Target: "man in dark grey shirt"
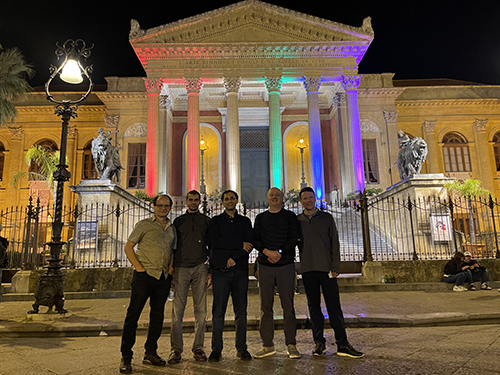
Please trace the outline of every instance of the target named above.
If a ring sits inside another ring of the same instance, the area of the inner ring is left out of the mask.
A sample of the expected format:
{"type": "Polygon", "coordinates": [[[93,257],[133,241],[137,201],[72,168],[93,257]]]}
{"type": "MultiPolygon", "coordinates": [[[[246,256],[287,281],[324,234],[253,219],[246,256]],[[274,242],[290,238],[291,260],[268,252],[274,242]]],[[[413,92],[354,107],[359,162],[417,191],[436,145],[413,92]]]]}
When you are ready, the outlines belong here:
{"type": "Polygon", "coordinates": [[[354,349],[348,342],[343,314],[341,307],[337,280],[340,270],[340,246],[337,229],[333,217],[329,214],[316,209],[316,197],[314,191],[311,187],[305,187],[300,192],[300,200],[304,210],[302,214],[298,215],[301,231],[301,240],[299,244],[302,277],[307,297],[315,346],[313,355],[322,357],[326,352],[324,333],[324,317],[321,308],[321,299],[320,288],[322,290],[329,317],[330,324],[334,331],[337,344],[337,355],[355,358],[361,358],[364,354],[354,349]]]}

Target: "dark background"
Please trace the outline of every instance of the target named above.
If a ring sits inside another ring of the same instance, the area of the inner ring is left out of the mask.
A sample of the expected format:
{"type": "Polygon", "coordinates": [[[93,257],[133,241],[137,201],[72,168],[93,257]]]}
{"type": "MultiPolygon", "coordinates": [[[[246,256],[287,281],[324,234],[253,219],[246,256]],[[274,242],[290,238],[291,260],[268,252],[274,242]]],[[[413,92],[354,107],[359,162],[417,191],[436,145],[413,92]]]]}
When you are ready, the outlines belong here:
{"type": "MultiPolygon", "coordinates": [[[[314,0],[298,2],[276,0],[267,2],[286,8],[352,26],[360,26],[366,16],[371,16],[375,37],[359,68],[360,74],[392,72],[396,74],[394,79],[449,78],[487,84],[500,84],[500,1],[426,0],[410,1],[336,1],[314,0]]],[[[43,85],[49,76],[48,68],[51,64],[58,65],[55,56],[56,42],[62,43],[67,39],[84,39],[87,43],[95,45],[88,63],[94,66],[93,78],[96,83],[105,83],[104,76],[146,76],[128,41],[131,18],[138,19],[142,29],[149,29],[235,3],[237,1],[165,1],[151,0],[131,2],[105,1],[76,1],[2,0],[0,7],[0,43],[5,48],[18,47],[36,71],[36,76],[29,82],[33,86],[43,85]]]]}

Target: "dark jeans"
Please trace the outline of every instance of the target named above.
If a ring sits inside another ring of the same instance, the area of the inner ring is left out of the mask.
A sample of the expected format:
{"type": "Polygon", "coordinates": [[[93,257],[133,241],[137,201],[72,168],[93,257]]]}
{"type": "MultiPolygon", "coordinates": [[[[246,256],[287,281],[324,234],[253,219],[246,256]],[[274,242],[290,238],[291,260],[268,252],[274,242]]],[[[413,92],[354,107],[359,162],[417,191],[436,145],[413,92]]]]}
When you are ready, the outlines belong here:
{"type": "Polygon", "coordinates": [[[473,282],[477,282],[478,281],[482,283],[486,283],[489,280],[487,270],[485,269],[480,269],[476,268],[471,271],[470,269],[466,270],[471,275],[467,278],[470,280],[471,278],[473,282]]]}
{"type": "Polygon", "coordinates": [[[232,267],[226,272],[219,270],[213,270],[212,277],[213,298],[212,319],[213,330],[212,337],[212,350],[221,354],[223,347],[223,334],[224,322],[229,296],[231,294],[235,318],[235,325],[236,331],[235,346],[238,351],[242,351],[247,349],[246,339],[247,323],[247,312],[248,274],[248,270],[244,271],[232,267]]]}
{"type": "Polygon", "coordinates": [[[313,334],[314,343],[325,343],[324,332],[324,316],[321,307],[321,295],[320,288],[322,290],[329,318],[330,325],[334,331],[337,345],[345,345],[348,343],[343,314],[340,303],[338,283],[336,278],[329,278],[327,272],[313,271],[302,273],[302,278],[307,298],[313,334]]]}
{"type": "Polygon", "coordinates": [[[145,345],[145,354],[155,354],[158,346],[157,342],[161,334],[163,326],[165,304],[170,290],[172,277],[170,275],[165,279],[164,275],[158,280],[144,272],[140,272],[134,271],[132,282],[132,288],[130,302],[125,319],[122,336],[121,351],[123,357],[132,357],[133,353],[132,349],[136,340],[136,332],[140,316],[147,300],[150,299],[150,318],[147,339],[145,345]]]}
{"type": "Polygon", "coordinates": [[[462,286],[465,282],[472,283],[473,281],[471,272],[469,270],[463,271],[462,271],[456,274],[452,274],[447,276],[442,277],[446,283],[453,283],[458,286],[462,286]]]}

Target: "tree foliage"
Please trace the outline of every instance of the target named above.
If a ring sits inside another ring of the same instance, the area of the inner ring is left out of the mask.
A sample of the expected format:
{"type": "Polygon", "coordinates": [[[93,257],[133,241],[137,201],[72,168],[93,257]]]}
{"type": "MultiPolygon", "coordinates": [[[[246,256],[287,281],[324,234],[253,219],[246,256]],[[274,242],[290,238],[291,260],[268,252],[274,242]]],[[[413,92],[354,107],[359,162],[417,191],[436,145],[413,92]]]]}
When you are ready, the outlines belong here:
{"type": "Polygon", "coordinates": [[[9,121],[14,122],[17,112],[13,103],[14,100],[22,98],[26,92],[31,91],[31,87],[28,83],[26,79],[34,76],[34,71],[31,65],[27,64],[20,50],[15,48],[5,50],[0,44],[0,125],[9,121]]]}
{"type": "Polygon", "coordinates": [[[474,197],[486,197],[490,195],[490,191],[481,187],[481,181],[479,180],[470,178],[463,181],[455,180],[451,182],[444,184],[444,188],[448,189],[451,192],[456,193],[461,196],[465,198],[470,199],[474,197]]]}
{"type": "Polygon", "coordinates": [[[15,187],[20,179],[26,177],[30,180],[45,180],[51,188],[54,188],[54,184],[53,175],[57,168],[59,161],[60,155],[59,151],[50,151],[39,145],[34,145],[26,152],[25,161],[29,167],[33,161],[37,164],[39,168],[38,172],[28,171],[20,171],[14,174],[12,181],[13,186],[15,187]]]}

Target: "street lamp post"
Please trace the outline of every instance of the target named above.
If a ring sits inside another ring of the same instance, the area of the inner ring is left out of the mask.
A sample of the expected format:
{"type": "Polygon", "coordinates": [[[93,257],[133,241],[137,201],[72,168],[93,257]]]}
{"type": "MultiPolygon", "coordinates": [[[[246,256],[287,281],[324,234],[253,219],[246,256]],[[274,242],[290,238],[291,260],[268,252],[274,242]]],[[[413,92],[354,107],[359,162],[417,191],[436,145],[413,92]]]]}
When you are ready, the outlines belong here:
{"type": "Polygon", "coordinates": [[[48,306],[50,310],[54,305],[58,313],[64,313],[68,311],[64,309],[63,278],[59,256],[64,243],[61,236],[63,226],[62,217],[64,183],[70,179],[71,175],[66,164],[67,133],[70,119],[77,117],[77,104],[85,100],[91,93],[93,85],[90,75],[93,66],[81,67],[80,57],[86,58],[90,56],[93,46],[87,47],[84,41],[80,39],[75,40],[69,39],[61,46],[57,44],[56,54],[58,58],[66,56],[60,67],[51,66],[49,70],[51,74],[45,85],[46,99],[56,104],[55,114],[62,119],[61,145],[59,162],[53,175],[56,186],[56,200],[54,206],[54,214],[52,226],[52,239],[48,244],[50,248],[50,255],[49,264],[46,274],[40,278],[37,292],[35,294],[35,301],[33,310],[28,313],[38,313],[40,305],[48,306]],[[72,84],[78,84],[83,82],[82,74],[87,78],[89,86],[87,92],[78,100],[68,100],[56,101],[50,92],[49,87],[53,79],[58,75],[65,82],[72,84]]]}
{"type": "Polygon", "coordinates": [[[201,166],[200,189],[200,194],[205,195],[206,193],[206,188],[204,174],[204,155],[205,151],[209,149],[208,145],[206,143],[203,138],[202,138],[200,142],[201,166]]]}
{"type": "Polygon", "coordinates": [[[295,146],[297,148],[300,150],[301,162],[301,178],[300,189],[301,189],[307,186],[307,183],[305,182],[304,163],[304,149],[307,148],[307,145],[302,137],[301,137],[295,146]]]}

